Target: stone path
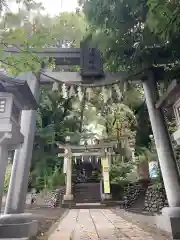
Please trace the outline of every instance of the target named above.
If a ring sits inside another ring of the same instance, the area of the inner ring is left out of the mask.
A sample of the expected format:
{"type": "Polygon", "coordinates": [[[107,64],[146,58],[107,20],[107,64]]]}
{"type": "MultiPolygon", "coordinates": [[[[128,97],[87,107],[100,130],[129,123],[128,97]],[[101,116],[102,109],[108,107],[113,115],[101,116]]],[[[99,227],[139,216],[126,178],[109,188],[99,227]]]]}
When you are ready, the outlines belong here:
{"type": "Polygon", "coordinates": [[[91,210],[85,209],[75,209],[69,211],[65,218],[60,222],[58,226],[53,233],[49,236],[48,240],[60,240],[58,239],[65,240],[156,240],[154,239],[161,240],[169,240],[166,238],[161,238],[159,237],[155,238],[149,233],[144,231],[136,225],[129,222],[118,216],[110,210],[106,209],[89,209],[91,210]]]}

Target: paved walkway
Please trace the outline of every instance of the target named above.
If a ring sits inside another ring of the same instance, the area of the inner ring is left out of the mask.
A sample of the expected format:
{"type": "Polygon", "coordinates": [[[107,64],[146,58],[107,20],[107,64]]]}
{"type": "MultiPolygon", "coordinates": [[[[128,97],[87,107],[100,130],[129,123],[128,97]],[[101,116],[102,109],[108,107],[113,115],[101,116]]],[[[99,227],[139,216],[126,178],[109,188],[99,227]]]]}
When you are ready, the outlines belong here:
{"type": "MultiPolygon", "coordinates": [[[[67,215],[59,224],[53,233],[50,235],[49,240],[60,240],[58,239],[65,240],[152,240],[156,239],[151,234],[144,231],[137,226],[129,222],[118,216],[110,210],[106,209],[90,209],[92,210],[85,209],[69,210],[67,215]]],[[[157,237],[158,240],[168,240],[165,237],[161,238],[157,237]]]]}

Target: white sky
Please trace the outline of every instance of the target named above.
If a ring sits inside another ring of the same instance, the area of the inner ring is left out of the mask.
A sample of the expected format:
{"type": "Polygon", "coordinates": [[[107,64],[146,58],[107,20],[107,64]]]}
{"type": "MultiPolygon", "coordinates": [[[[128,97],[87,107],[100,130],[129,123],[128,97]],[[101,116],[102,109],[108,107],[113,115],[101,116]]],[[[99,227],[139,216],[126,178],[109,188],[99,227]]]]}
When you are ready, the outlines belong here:
{"type": "Polygon", "coordinates": [[[44,7],[45,7],[47,12],[52,15],[56,15],[60,13],[61,12],[70,12],[76,10],[77,6],[78,6],[77,1],[78,0],[43,0],[40,2],[42,2],[44,7]]]}
{"type": "MultiPolygon", "coordinates": [[[[45,13],[46,12],[50,15],[57,15],[61,12],[70,12],[75,11],[78,6],[78,0],[36,0],[36,2],[41,2],[43,5],[45,9],[45,13]]],[[[16,2],[14,1],[9,4],[9,9],[12,11],[18,11],[18,6],[16,2]]]]}

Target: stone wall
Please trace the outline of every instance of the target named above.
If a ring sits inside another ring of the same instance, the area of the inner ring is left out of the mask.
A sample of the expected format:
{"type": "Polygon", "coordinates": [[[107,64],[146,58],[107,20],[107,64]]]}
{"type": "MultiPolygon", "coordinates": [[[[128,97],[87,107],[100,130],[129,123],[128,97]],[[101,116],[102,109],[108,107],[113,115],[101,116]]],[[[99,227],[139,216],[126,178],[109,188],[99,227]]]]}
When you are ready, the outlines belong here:
{"type": "Polygon", "coordinates": [[[124,204],[125,208],[127,208],[131,207],[136,200],[137,200],[140,195],[141,187],[141,185],[137,183],[133,184],[129,184],[125,189],[124,194],[124,204]]]}
{"type": "Polygon", "coordinates": [[[164,187],[161,185],[152,185],[152,183],[147,181],[141,182],[143,181],[139,181],[139,182],[131,184],[130,184],[125,188],[124,193],[124,207],[129,210],[134,209],[138,210],[140,212],[148,212],[152,214],[157,213],[157,214],[161,213],[162,208],[169,205],[168,204],[167,199],[164,187]]]}
{"type": "MultiPolygon", "coordinates": [[[[149,184],[149,180],[139,180],[138,182],[129,184],[125,189],[124,192],[124,204],[125,208],[129,208],[136,204],[137,205],[138,200],[140,199],[140,201],[139,205],[141,205],[143,200],[144,200],[144,196],[149,184]],[[143,195],[143,199],[141,202],[142,197],[143,195]]],[[[135,206],[138,207],[140,207],[139,206],[135,206]]]]}
{"type": "MultiPolygon", "coordinates": [[[[42,206],[55,207],[60,207],[62,203],[63,196],[65,193],[65,187],[59,187],[61,188],[52,191],[46,190],[41,191],[40,193],[36,194],[35,201],[33,204],[34,205],[42,206]]],[[[29,193],[27,194],[26,203],[29,205],[31,205],[31,200],[32,198],[31,193],[29,193]]]]}
{"type": "Polygon", "coordinates": [[[153,213],[161,213],[162,208],[169,205],[168,204],[167,199],[164,187],[160,186],[150,185],[147,190],[146,193],[144,206],[144,210],[153,213]]]}

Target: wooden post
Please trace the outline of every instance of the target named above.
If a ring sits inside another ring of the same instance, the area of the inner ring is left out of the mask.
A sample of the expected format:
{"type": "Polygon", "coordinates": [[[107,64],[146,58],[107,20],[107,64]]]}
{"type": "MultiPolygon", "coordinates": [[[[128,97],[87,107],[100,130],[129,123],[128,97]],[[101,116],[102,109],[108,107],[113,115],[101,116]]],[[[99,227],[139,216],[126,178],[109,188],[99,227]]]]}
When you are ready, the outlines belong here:
{"type": "Polygon", "coordinates": [[[72,202],[73,198],[72,191],[72,152],[70,147],[66,147],[68,148],[65,148],[65,157],[67,158],[67,162],[66,177],[66,194],[64,195],[63,202],[65,203],[69,202],[68,203],[72,202]]]}
{"type": "Polygon", "coordinates": [[[110,164],[109,163],[109,154],[107,150],[108,149],[102,149],[102,153],[103,152],[105,153],[103,154],[102,155],[101,161],[103,174],[103,182],[104,190],[102,196],[102,200],[110,200],[112,198],[111,195],[110,190],[109,173],[110,164]]]}

